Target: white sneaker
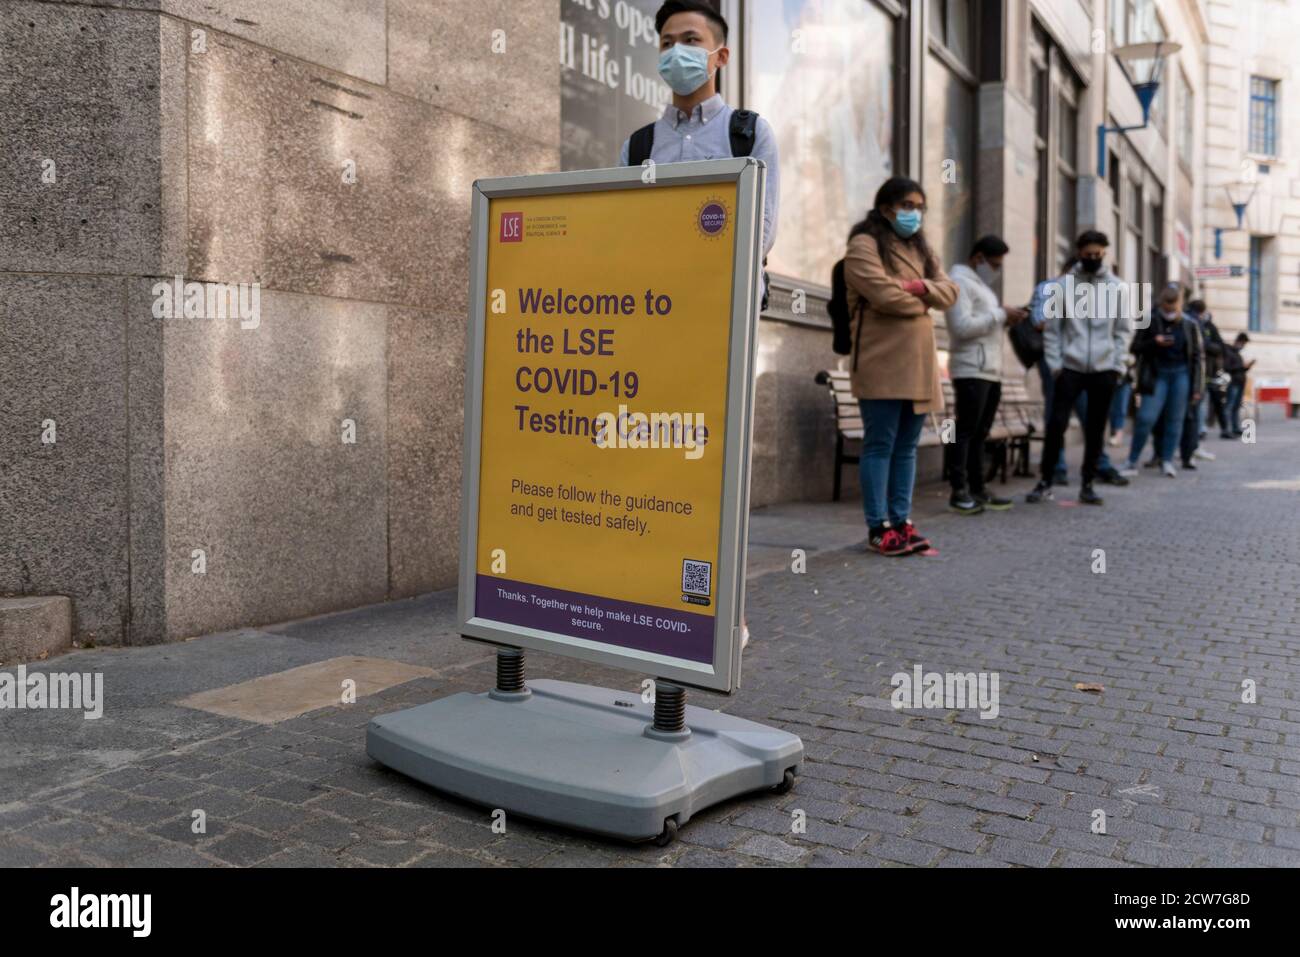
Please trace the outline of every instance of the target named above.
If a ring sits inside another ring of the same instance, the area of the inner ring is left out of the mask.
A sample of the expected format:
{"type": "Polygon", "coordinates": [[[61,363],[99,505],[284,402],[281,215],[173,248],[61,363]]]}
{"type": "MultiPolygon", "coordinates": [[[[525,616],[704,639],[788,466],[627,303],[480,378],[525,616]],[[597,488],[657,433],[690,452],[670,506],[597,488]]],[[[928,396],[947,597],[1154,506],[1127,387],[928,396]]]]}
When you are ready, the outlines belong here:
{"type": "Polygon", "coordinates": [[[1139,469],[1131,464],[1127,464],[1118,470],[1118,474],[1124,477],[1129,478],[1135,477],[1139,475],[1139,469]]]}
{"type": "Polygon", "coordinates": [[[1108,444],[1113,447],[1122,444],[1124,437],[1122,431],[1112,434],[1108,441],[1108,444]]]}
{"type": "Polygon", "coordinates": [[[1169,478],[1173,478],[1177,477],[1177,472],[1172,462],[1169,461],[1165,461],[1161,463],[1160,467],[1162,475],[1169,478]]]}
{"type": "Polygon", "coordinates": [[[1216,455],[1202,448],[1197,448],[1194,453],[1195,458],[1206,461],[1213,461],[1216,459],[1216,455]]]}

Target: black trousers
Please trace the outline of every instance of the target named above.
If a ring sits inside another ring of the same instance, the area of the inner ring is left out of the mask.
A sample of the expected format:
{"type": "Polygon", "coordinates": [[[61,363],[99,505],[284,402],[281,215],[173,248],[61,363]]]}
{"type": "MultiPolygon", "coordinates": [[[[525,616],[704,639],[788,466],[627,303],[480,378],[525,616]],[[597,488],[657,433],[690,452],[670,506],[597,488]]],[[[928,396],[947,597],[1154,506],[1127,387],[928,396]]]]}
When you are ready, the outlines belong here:
{"type": "Polygon", "coordinates": [[[984,446],[995,419],[1001,396],[1001,382],[976,378],[957,378],[952,381],[956,408],[956,442],[945,446],[946,464],[950,482],[954,491],[967,487],[973,492],[984,491],[984,446]]]}
{"type": "Polygon", "coordinates": [[[1052,408],[1044,443],[1042,477],[1046,481],[1050,482],[1064,442],[1064,435],[1077,397],[1082,392],[1087,394],[1087,419],[1084,425],[1085,450],[1082,471],[1083,483],[1090,483],[1096,478],[1097,466],[1103,447],[1103,439],[1113,394],[1117,384],[1117,374],[1111,371],[1084,373],[1064,369],[1055,378],[1052,408]]]}
{"type": "Polygon", "coordinates": [[[1200,443],[1198,417],[1199,401],[1193,403],[1189,394],[1189,400],[1180,441],[1180,455],[1183,463],[1191,462],[1200,443]]]}
{"type": "Polygon", "coordinates": [[[1209,392],[1211,412],[1207,419],[1207,426],[1217,423],[1221,431],[1229,427],[1226,409],[1226,390],[1210,387],[1209,392]]]}

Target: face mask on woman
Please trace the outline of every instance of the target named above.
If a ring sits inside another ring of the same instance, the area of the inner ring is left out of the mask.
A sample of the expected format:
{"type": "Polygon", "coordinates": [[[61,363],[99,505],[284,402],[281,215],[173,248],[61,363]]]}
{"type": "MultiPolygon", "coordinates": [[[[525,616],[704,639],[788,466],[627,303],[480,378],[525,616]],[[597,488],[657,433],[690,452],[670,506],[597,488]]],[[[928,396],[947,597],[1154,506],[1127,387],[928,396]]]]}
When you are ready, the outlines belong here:
{"type": "Polygon", "coordinates": [[[922,221],[922,213],[918,210],[899,210],[893,221],[893,228],[898,235],[904,238],[909,238],[920,229],[922,221]]]}
{"type": "Polygon", "coordinates": [[[659,61],[659,73],[670,88],[678,95],[687,96],[693,93],[706,83],[712,75],[708,70],[708,57],[718,50],[707,51],[700,47],[678,43],[662,52],[659,61]]]}

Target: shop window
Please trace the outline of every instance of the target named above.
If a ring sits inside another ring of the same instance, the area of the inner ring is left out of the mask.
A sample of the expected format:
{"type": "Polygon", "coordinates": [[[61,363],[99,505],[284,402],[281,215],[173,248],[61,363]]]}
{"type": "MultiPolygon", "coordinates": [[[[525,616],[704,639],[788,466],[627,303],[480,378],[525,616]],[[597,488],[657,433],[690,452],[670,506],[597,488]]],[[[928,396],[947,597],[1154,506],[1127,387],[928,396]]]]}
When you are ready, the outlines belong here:
{"type": "Polygon", "coordinates": [[[777,138],[781,167],[781,197],[776,242],[767,262],[770,273],[829,285],[832,264],[842,256],[849,229],[866,214],[881,183],[895,172],[895,17],[868,0],[788,0],[777,9],[753,17],[746,47],[747,105],[769,120],[777,138]]]}
{"type": "Polygon", "coordinates": [[[931,52],[927,65],[925,84],[925,123],[922,185],[926,188],[929,211],[926,217],[926,235],[947,269],[956,262],[965,260],[974,241],[974,165],[976,101],[974,87],[931,52]]]}
{"type": "Polygon", "coordinates": [[[601,17],[597,9],[588,9],[585,4],[569,2],[561,3],[560,44],[561,80],[561,165],[564,170],[605,168],[617,165],[622,142],[636,129],[657,119],[671,100],[671,92],[658,75],[659,54],[653,20],[662,0],[622,0],[627,26],[620,27],[613,16],[601,17]],[[595,60],[583,52],[592,49],[607,51],[603,60],[595,60]]]}
{"type": "Polygon", "coordinates": [[[974,71],[972,13],[970,0],[931,0],[929,21],[931,36],[948,50],[958,62],[974,71]]]}

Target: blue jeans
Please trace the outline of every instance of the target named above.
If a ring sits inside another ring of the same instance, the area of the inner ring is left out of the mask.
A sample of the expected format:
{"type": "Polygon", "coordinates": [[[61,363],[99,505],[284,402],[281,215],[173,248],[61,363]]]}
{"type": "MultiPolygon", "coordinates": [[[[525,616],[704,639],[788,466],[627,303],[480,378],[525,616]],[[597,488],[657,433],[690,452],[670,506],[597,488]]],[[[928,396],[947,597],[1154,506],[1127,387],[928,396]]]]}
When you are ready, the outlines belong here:
{"type": "Polygon", "coordinates": [[[926,415],[915,413],[911,400],[880,400],[858,399],[864,427],[864,436],[859,465],[864,514],[868,528],[879,528],[888,521],[896,528],[909,518],[916,467],[916,451],[926,415]]]}
{"type": "Polygon", "coordinates": [[[1126,421],[1128,407],[1132,386],[1126,379],[1117,387],[1112,400],[1110,415],[1110,427],[1113,432],[1118,433],[1122,431],[1126,421]]]}
{"type": "Polygon", "coordinates": [[[1234,382],[1228,386],[1225,405],[1230,425],[1223,428],[1223,434],[1237,433],[1241,431],[1240,420],[1240,413],[1244,392],[1244,385],[1234,382]]]}
{"type": "MultiPolygon", "coordinates": [[[[1044,399],[1045,419],[1049,417],[1053,405],[1054,381],[1044,361],[1040,359],[1038,366],[1044,399]]],[[[1081,427],[1085,427],[1087,419],[1087,397],[1086,392],[1081,391],[1076,399],[1074,410],[1081,427]]],[[[1068,474],[1064,446],[1063,444],[1054,471],[1056,477],[1064,481],[1068,474]]],[[[1097,466],[1098,474],[1104,475],[1115,470],[1103,446],[1097,466]]],[[[1112,400],[1111,416],[1114,416],[1114,400],[1112,400]]],[[[1124,408],[1127,408],[1127,395],[1124,401],[1124,408]]],[[[1044,424],[1044,434],[1047,428],[1044,424]]],[[[1121,419],[1120,429],[1123,424],[1121,419]]]]}
{"type": "Polygon", "coordinates": [[[1190,385],[1190,375],[1185,365],[1174,368],[1157,368],[1154,390],[1150,395],[1143,396],[1136,420],[1128,464],[1136,467],[1152,429],[1163,413],[1167,413],[1165,419],[1158,456],[1162,462],[1172,462],[1179,447],[1187,411],[1190,385]]]}

